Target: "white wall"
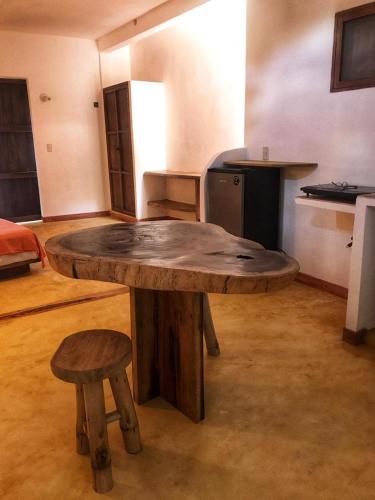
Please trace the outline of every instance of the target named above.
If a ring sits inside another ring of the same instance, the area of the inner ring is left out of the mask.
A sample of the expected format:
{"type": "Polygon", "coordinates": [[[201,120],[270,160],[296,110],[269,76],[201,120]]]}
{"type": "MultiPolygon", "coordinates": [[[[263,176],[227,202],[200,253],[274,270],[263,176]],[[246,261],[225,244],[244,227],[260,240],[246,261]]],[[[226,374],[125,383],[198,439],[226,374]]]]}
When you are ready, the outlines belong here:
{"type": "Polygon", "coordinates": [[[315,170],[295,170],[286,175],[283,226],[283,249],[299,260],[303,272],[346,287],[348,283],[351,250],[346,248],[353,230],[353,216],[299,206],[294,203],[294,197],[300,193],[300,186],[337,181],[346,181],[350,183],[375,186],[375,88],[336,93],[330,93],[330,79],[335,12],[361,4],[364,0],[248,0],[247,81],[246,110],[246,143],[249,148],[251,158],[260,158],[262,146],[270,146],[270,159],[295,161],[318,162],[320,166],[315,170]]]}
{"type": "Polygon", "coordinates": [[[98,47],[100,51],[112,50],[117,47],[121,47],[126,43],[140,39],[162,29],[172,20],[200,5],[211,0],[165,0],[161,4],[159,0],[153,0],[154,8],[151,8],[150,0],[147,0],[147,6],[142,7],[142,0],[133,1],[133,3],[137,3],[137,7],[140,11],[144,10],[144,14],[137,16],[131,16],[132,20],[105,34],[97,40],[98,47]],[[136,22],[133,21],[136,17],[136,22]]]}
{"type": "Polygon", "coordinates": [[[128,81],[131,79],[130,68],[130,58],[129,47],[124,47],[110,52],[100,52],[100,65],[102,85],[103,88],[113,85],[128,81]]]}
{"type": "MultiPolygon", "coordinates": [[[[101,87],[104,88],[131,80],[130,67],[130,58],[129,47],[123,47],[109,52],[99,52],[101,87]]],[[[104,107],[103,93],[101,91],[100,94],[99,101],[101,110],[99,115],[100,133],[100,140],[102,155],[102,162],[104,169],[104,187],[106,206],[111,207],[110,191],[108,167],[107,147],[105,126],[104,107]]]]}
{"type": "Polygon", "coordinates": [[[42,214],[46,216],[101,211],[107,209],[103,186],[103,172],[100,146],[99,125],[99,110],[93,107],[93,102],[98,100],[100,92],[100,80],[98,54],[95,42],[81,39],[10,32],[0,32],[0,77],[27,78],[42,208],[42,214]],[[53,100],[43,104],[39,98],[40,93],[48,93],[53,100]],[[46,152],[46,143],[52,143],[53,153],[46,152]]]}
{"type": "MultiPolygon", "coordinates": [[[[162,31],[130,45],[131,78],[135,80],[160,81],[165,82],[167,118],[167,169],[201,172],[206,164],[217,152],[243,145],[244,129],[245,57],[246,2],[242,0],[211,0],[210,2],[191,11],[176,19],[173,25],[162,31]]],[[[192,182],[174,181],[168,183],[168,196],[182,201],[193,202],[194,188],[192,182]]]]}
{"type": "Polygon", "coordinates": [[[161,83],[137,81],[131,81],[130,90],[131,100],[132,131],[133,153],[135,172],[136,216],[139,220],[150,216],[147,201],[150,199],[160,199],[159,195],[163,187],[159,182],[159,178],[151,177],[144,178],[144,172],[162,170],[165,168],[166,161],[165,112],[165,96],[164,85],[161,83]]]}

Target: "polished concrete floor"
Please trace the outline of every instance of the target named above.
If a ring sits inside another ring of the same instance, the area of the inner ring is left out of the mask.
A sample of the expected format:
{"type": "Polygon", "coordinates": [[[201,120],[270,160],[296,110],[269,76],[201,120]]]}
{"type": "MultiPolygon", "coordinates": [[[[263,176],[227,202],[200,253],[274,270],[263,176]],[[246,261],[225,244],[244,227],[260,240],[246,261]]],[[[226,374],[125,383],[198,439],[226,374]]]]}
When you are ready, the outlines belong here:
{"type": "MultiPolygon", "coordinates": [[[[69,279],[53,271],[46,259],[46,264],[43,269],[41,263],[32,264],[30,273],[16,279],[0,282],[1,297],[0,304],[0,315],[10,313],[14,311],[72,299],[84,296],[117,290],[122,287],[116,284],[69,279]]],[[[99,225],[110,224],[119,222],[107,217],[99,217],[88,219],[49,223],[36,223],[28,225],[38,236],[43,245],[47,239],[60,233],[92,227],[99,225]]]]}
{"type": "MultiPolygon", "coordinates": [[[[370,345],[352,347],[341,342],[341,329],[344,322],[345,301],[334,296],[299,284],[294,284],[287,289],[273,294],[245,296],[209,296],[222,353],[219,358],[206,358],[205,367],[206,394],[206,419],[199,424],[194,424],[159,398],[144,406],[137,406],[144,448],[140,455],[130,456],[124,451],[117,423],[110,426],[114,489],[102,498],[133,500],[192,500],[197,499],[284,500],[369,500],[375,498],[375,349],[370,345]]],[[[93,327],[112,328],[130,332],[128,294],[39,314],[0,322],[0,422],[2,439],[0,449],[0,499],[83,499],[100,498],[92,490],[89,458],[75,454],[74,387],[54,378],[49,369],[49,360],[62,338],[73,331],[93,327]]],[[[4,296],[8,284],[0,282],[0,296],[4,296]]],[[[111,410],[112,401],[107,391],[107,407],[111,410]]]]}

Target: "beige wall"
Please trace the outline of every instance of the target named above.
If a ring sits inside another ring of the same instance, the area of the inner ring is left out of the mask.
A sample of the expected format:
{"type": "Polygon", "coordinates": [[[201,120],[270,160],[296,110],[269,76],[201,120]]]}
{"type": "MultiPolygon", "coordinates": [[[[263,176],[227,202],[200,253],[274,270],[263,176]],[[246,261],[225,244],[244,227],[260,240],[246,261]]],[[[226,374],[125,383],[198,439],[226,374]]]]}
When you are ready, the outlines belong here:
{"type": "MultiPolygon", "coordinates": [[[[98,47],[100,51],[110,50],[124,46],[125,43],[133,42],[158,31],[166,26],[169,22],[200,5],[210,0],[165,0],[161,3],[157,0],[153,0],[155,7],[151,8],[150,0],[148,0],[148,7],[144,6],[143,10],[144,14],[137,16],[132,16],[131,21],[124,24],[100,37],[97,41],[98,47]],[[133,21],[136,17],[136,22],[133,21]]],[[[137,0],[137,8],[142,11],[142,0],[137,0]]]]}
{"type": "MultiPolygon", "coordinates": [[[[99,55],[100,67],[101,87],[104,88],[131,80],[130,69],[130,60],[129,47],[124,47],[122,48],[108,52],[100,52],[99,55]]],[[[104,107],[103,94],[101,91],[99,100],[100,104],[99,122],[100,126],[100,138],[102,154],[102,161],[104,169],[104,187],[106,203],[107,207],[111,207],[109,180],[108,167],[107,148],[105,128],[104,107]]]]}
{"type": "MultiPolygon", "coordinates": [[[[130,45],[131,75],[132,80],[160,81],[165,82],[167,118],[167,168],[174,170],[201,171],[213,155],[222,150],[243,145],[244,125],[245,47],[245,17],[246,2],[242,0],[212,0],[175,20],[173,26],[130,45]]],[[[193,183],[176,181],[169,183],[169,197],[183,201],[192,201],[194,194],[193,183]]]]}
{"type": "Polygon", "coordinates": [[[107,209],[103,189],[103,172],[99,138],[98,119],[100,110],[93,107],[93,101],[99,100],[100,82],[98,52],[94,41],[63,37],[6,32],[0,32],[0,77],[27,78],[42,208],[43,216],[51,216],[72,213],[99,211],[107,209]],[[39,98],[40,93],[48,93],[53,100],[43,104],[39,98]],[[53,144],[53,152],[49,153],[45,150],[47,142],[53,144]]]}
{"type": "Polygon", "coordinates": [[[102,86],[103,88],[130,80],[131,79],[130,68],[130,60],[129,47],[125,47],[109,52],[100,52],[100,66],[102,86]]]}
{"type": "Polygon", "coordinates": [[[262,146],[270,146],[270,159],[297,161],[319,162],[317,170],[294,170],[286,174],[283,225],[283,249],[301,261],[302,272],[345,286],[348,282],[351,250],[346,248],[353,231],[353,216],[296,205],[293,198],[300,193],[300,186],[335,181],[346,181],[357,184],[375,185],[375,92],[373,88],[339,93],[330,93],[330,76],[335,12],[361,4],[364,0],[248,0],[248,15],[246,121],[246,141],[251,158],[260,158],[262,146]]]}

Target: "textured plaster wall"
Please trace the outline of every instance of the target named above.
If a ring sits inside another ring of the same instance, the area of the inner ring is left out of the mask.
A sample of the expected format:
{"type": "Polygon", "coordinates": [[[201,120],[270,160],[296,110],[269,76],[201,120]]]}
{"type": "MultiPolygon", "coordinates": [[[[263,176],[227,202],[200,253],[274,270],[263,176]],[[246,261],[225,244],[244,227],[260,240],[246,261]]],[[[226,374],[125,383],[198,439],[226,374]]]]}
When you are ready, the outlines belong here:
{"type": "Polygon", "coordinates": [[[100,52],[100,64],[102,84],[103,88],[127,81],[131,79],[130,70],[130,59],[129,46],[125,47],[108,52],[100,52]]]}
{"type": "MultiPolygon", "coordinates": [[[[173,25],[162,31],[130,45],[131,76],[132,80],[161,81],[165,83],[167,126],[167,168],[173,170],[182,170],[200,172],[213,155],[220,151],[243,145],[244,129],[246,2],[242,0],[213,0],[177,18],[173,25]]],[[[167,189],[170,198],[188,202],[193,200],[194,194],[193,183],[188,181],[169,181],[167,189]]]]}
{"type": "Polygon", "coordinates": [[[105,210],[106,206],[103,184],[103,173],[99,132],[99,110],[93,107],[93,101],[97,101],[100,91],[100,78],[97,48],[95,42],[81,39],[10,32],[0,32],[0,77],[27,78],[42,208],[43,216],[52,216],[71,213],[79,213],[105,210]],[[39,98],[40,93],[46,93],[51,96],[51,101],[42,104],[39,98]],[[46,143],[52,144],[53,152],[47,152],[46,143]]]}
{"type": "Polygon", "coordinates": [[[330,78],[335,12],[361,4],[362,0],[310,0],[306,1],[290,0],[248,0],[247,52],[246,125],[246,144],[251,158],[260,158],[262,146],[270,146],[270,159],[293,161],[317,162],[320,166],[314,170],[289,170],[285,175],[282,242],[283,249],[298,259],[302,267],[302,272],[345,286],[348,282],[351,250],[346,248],[353,231],[353,216],[296,205],[293,198],[300,194],[300,186],[337,181],[345,181],[356,184],[375,185],[375,88],[330,94],[330,78]]]}

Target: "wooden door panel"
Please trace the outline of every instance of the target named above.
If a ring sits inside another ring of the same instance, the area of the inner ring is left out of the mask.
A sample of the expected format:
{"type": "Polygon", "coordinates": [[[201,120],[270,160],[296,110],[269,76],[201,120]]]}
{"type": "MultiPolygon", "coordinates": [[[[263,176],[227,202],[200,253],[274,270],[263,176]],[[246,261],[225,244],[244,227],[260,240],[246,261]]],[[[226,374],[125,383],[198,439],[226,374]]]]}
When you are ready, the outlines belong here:
{"type": "Polygon", "coordinates": [[[129,92],[129,88],[127,84],[126,87],[120,89],[116,92],[117,100],[118,127],[118,130],[130,130],[131,125],[130,120],[130,107],[129,92]]]}
{"type": "Polygon", "coordinates": [[[31,133],[0,133],[0,173],[14,173],[21,172],[36,171],[36,165],[34,153],[33,137],[31,133]]]}
{"type": "Polygon", "coordinates": [[[0,179],[0,217],[10,220],[16,221],[37,219],[41,217],[37,177],[33,177],[12,179],[0,179]]]}
{"type": "Polygon", "coordinates": [[[118,128],[117,116],[116,92],[104,93],[105,116],[106,126],[107,132],[116,132],[118,128]]]}
{"type": "Polygon", "coordinates": [[[17,81],[21,83],[11,83],[13,80],[0,80],[0,124],[9,126],[16,125],[29,126],[31,130],[31,123],[28,99],[27,88],[25,82],[17,81]]]}
{"type": "Polygon", "coordinates": [[[109,167],[110,171],[121,171],[121,164],[120,149],[118,143],[118,138],[117,134],[108,134],[107,139],[108,155],[109,167]]]}
{"type": "Polygon", "coordinates": [[[123,193],[122,178],[121,173],[111,172],[110,175],[111,198],[112,202],[112,209],[120,212],[124,211],[123,193]]]}
{"type": "Polygon", "coordinates": [[[121,155],[122,169],[125,172],[133,174],[133,154],[131,138],[130,130],[123,132],[119,132],[118,136],[119,138],[119,143],[121,155]]]}
{"type": "Polygon", "coordinates": [[[121,84],[104,89],[104,99],[106,123],[106,130],[110,183],[111,191],[112,209],[135,217],[134,167],[131,128],[130,95],[129,83],[121,84]]]}
{"type": "Polygon", "coordinates": [[[125,195],[124,197],[125,205],[124,207],[126,212],[135,215],[135,207],[134,184],[134,180],[133,175],[124,173],[126,174],[122,174],[123,190],[125,195]]]}
{"type": "Polygon", "coordinates": [[[16,221],[34,220],[41,218],[40,202],[33,139],[26,81],[24,80],[0,79],[0,217],[16,221]]]}

